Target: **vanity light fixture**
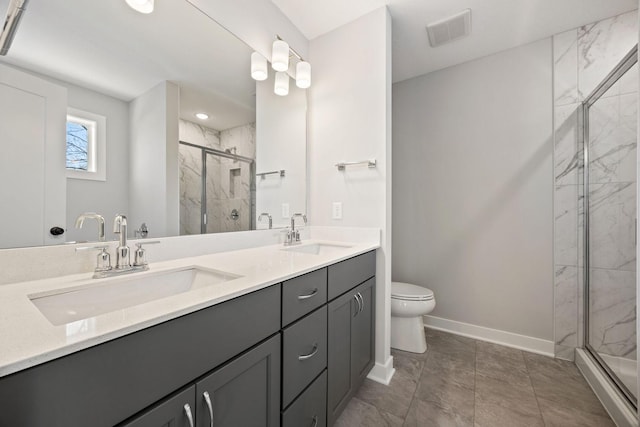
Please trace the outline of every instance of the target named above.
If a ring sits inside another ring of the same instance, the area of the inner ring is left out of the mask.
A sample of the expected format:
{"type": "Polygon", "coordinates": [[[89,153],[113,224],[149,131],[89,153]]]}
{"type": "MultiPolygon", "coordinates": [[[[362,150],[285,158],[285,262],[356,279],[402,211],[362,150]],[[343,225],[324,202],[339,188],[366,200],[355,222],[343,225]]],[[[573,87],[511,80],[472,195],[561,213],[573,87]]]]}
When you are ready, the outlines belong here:
{"type": "Polygon", "coordinates": [[[299,61],[296,66],[296,86],[302,89],[310,88],[311,83],[311,66],[309,62],[303,61],[299,61]]]}
{"type": "Polygon", "coordinates": [[[154,9],[154,0],[125,0],[128,5],[133,9],[140,13],[147,14],[152,13],[154,9]]]}
{"type": "Polygon", "coordinates": [[[205,113],[200,112],[195,114],[196,117],[201,120],[205,120],[209,118],[209,115],[205,113]]]}
{"type": "Polygon", "coordinates": [[[258,52],[253,52],[251,56],[251,75],[254,80],[261,81],[268,79],[268,72],[267,59],[258,52]]]}
{"type": "Polygon", "coordinates": [[[289,91],[289,75],[285,72],[277,72],[275,76],[275,83],[274,90],[275,94],[280,96],[284,96],[288,95],[289,91]]]}
{"type": "Polygon", "coordinates": [[[277,37],[272,46],[272,68],[277,71],[282,72],[287,71],[289,67],[289,55],[290,49],[288,43],[278,37],[277,37]]]}
{"type": "MultiPolygon", "coordinates": [[[[280,96],[284,96],[288,95],[289,89],[289,78],[288,74],[290,57],[297,61],[295,71],[296,86],[302,89],[310,88],[311,82],[311,67],[310,63],[306,61],[279,36],[277,35],[272,47],[272,59],[271,57],[272,68],[277,71],[275,78],[274,92],[280,96]]],[[[256,80],[265,80],[268,76],[266,61],[264,57],[257,52],[251,54],[251,76],[256,80]]]]}

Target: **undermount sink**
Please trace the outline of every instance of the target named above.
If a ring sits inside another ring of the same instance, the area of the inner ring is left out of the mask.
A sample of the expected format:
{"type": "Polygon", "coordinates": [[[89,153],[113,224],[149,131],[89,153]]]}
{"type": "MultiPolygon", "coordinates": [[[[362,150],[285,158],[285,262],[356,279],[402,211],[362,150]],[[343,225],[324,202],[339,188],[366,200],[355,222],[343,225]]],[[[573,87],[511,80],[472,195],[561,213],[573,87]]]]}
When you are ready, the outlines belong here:
{"type": "Polygon", "coordinates": [[[225,282],[241,277],[230,273],[194,267],[162,272],[155,272],[103,280],[98,283],[87,282],[82,286],[39,294],[29,295],[30,300],[53,325],[61,325],[149,302],[166,297],[225,282]]]}
{"type": "Polygon", "coordinates": [[[324,243],[312,243],[310,244],[306,244],[295,246],[288,247],[281,250],[287,251],[319,255],[331,254],[342,250],[347,249],[353,246],[344,244],[324,243]]]}

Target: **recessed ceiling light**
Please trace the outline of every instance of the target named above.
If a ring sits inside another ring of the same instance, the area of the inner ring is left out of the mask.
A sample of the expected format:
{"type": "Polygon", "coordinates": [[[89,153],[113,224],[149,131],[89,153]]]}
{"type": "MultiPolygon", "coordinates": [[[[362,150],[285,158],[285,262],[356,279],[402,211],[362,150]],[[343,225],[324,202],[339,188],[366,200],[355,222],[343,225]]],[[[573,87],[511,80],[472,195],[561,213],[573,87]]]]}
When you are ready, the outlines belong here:
{"type": "Polygon", "coordinates": [[[141,13],[146,14],[153,12],[154,8],[154,0],[125,0],[128,5],[135,10],[141,13]]]}
{"type": "Polygon", "coordinates": [[[205,113],[196,113],[195,115],[198,119],[205,120],[209,118],[209,115],[205,113]]]}

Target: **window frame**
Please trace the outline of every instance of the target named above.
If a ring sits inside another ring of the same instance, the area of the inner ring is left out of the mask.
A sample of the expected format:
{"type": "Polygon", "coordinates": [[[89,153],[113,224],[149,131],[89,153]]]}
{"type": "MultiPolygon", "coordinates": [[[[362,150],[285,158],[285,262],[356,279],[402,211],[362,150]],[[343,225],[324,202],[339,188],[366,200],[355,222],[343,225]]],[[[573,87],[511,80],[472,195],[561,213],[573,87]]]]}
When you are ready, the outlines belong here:
{"type": "MultiPolygon", "coordinates": [[[[71,122],[80,124],[87,127],[89,135],[87,150],[87,156],[88,170],[79,170],[66,168],[66,150],[65,153],[65,163],[66,177],[72,179],[77,179],[99,181],[106,181],[106,117],[89,112],[74,108],[67,108],[66,122],[71,122]]],[[[65,137],[65,151],[66,149],[66,135],[65,137]]]]}

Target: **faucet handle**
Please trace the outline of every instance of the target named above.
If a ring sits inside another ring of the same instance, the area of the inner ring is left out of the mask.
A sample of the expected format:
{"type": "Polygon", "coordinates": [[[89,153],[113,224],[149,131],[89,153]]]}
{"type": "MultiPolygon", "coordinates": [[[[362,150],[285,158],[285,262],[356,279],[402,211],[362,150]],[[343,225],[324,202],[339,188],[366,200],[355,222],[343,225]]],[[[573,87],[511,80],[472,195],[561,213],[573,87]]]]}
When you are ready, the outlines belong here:
{"type": "Polygon", "coordinates": [[[157,244],[162,243],[159,241],[150,241],[146,242],[142,242],[136,243],[136,249],[134,255],[134,262],[133,267],[145,267],[149,264],[146,259],[146,251],[143,247],[143,245],[152,244],[157,244]]]}
{"type": "Polygon", "coordinates": [[[112,269],[110,255],[108,251],[108,246],[102,245],[103,246],[98,246],[76,247],[75,250],[77,252],[89,250],[101,250],[97,257],[95,272],[97,273],[109,271],[112,269]]]}

